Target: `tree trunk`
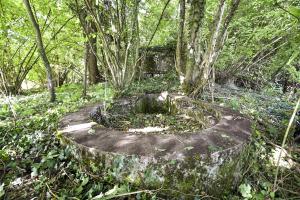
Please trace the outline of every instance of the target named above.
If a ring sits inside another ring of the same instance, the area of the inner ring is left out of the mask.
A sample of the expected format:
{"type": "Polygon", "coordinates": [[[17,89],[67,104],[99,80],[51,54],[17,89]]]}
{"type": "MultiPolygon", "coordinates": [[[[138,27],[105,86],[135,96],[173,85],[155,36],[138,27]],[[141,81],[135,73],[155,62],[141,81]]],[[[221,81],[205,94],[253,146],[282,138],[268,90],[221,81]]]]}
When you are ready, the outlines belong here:
{"type": "Polygon", "coordinates": [[[198,74],[200,73],[198,67],[200,63],[202,60],[200,50],[199,30],[202,24],[202,21],[204,17],[206,0],[191,0],[190,3],[188,10],[187,29],[187,47],[185,67],[185,77],[184,81],[183,86],[184,91],[188,94],[192,93],[195,86],[196,82],[195,80],[198,74]]]}
{"type": "Polygon", "coordinates": [[[86,33],[88,36],[88,42],[86,42],[86,63],[89,74],[89,80],[90,84],[95,84],[100,82],[101,80],[101,78],[99,70],[97,66],[97,58],[95,54],[97,53],[97,48],[96,41],[97,43],[96,34],[96,28],[94,22],[90,21],[92,20],[87,20],[85,24],[86,26],[86,33]]]}
{"type": "Polygon", "coordinates": [[[39,25],[36,20],[32,11],[31,6],[29,2],[29,0],[23,0],[24,4],[26,8],[30,19],[32,23],[36,33],[37,46],[38,46],[40,53],[40,55],[44,63],[46,70],[47,75],[48,87],[50,95],[50,101],[53,102],[56,100],[55,90],[53,82],[52,73],[51,67],[48,59],[46,54],[42,39],[40,30],[39,25]]]}
{"type": "MultiPolygon", "coordinates": [[[[226,9],[227,4],[227,0],[219,0],[218,8],[215,14],[213,22],[209,34],[203,34],[210,36],[207,38],[202,38],[203,36],[201,32],[202,21],[204,17],[206,0],[190,0],[188,6],[188,17],[186,21],[187,27],[187,44],[185,48],[186,52],[184,56],[185,60],[184,66],[185,68],[185,75],[183,83],[183,89],[188,96],[195,97],[201,95],[211,78],[214,64],[218,56],[224,45],[228,27],[238,7],[240,0],[232,0],[228,9],[226,9]]],[[[181,43],[178,40],[178,45],[181,43]]]]}
{"type": "Polygon", "coordinates": [[[87,79],[88,63],[88,59],[89,51],[88,53],[89,49],[87,48],[86,47],[85,58],[85,64],[84,68],[83,81],[83,92],[82,96],[85,97],[87,96],[87,79]]]}
{"type": "Polygon", "coordinates": [[[224,17],[224,13],[226,5],[226,0],[220,0],[220,3],[218,9],[214,18],[214,21],[211,29],[212,29],[210,36],[208,47],[204,54],[205,55],[202,55],[201,63],[198,64],[199,68],[197,69],[196,67],[196,73],[195,71],[193,72],[192,83],[193,87],[191,92],[191,96],[194,97],[201,95],[204,90],[205,86],[208,84],[213,66],[218,52],[217,47],[220,45],[217,43],[222,41],[218,38],[222,38],[221,32],[222,24],[224,17]]]}
{"type": "Polygon", "coordinates": [[[179,29],[177,41],[176,56],[176,69],[180,77],[183,76],[184,72],[184,53],[185,55],[184,46],[184,36],[185,18],[185,0],[180,0],[180,4],[179,23],[179,29]]]}
{"type": "MultiPolygon", "coordinates": [[[[111,84],[118,90],[124,90],[132,81],[136,71],[136,65],[137,61],[135,55],[137,54],[135,46],[138,28],[132,28],[133,21],[129,21],[139,14],[135,12],[139,1],[137,1],[135,6],[131,7],[125,0],[114,1],[114,5],[109,1],[103,1],[99,6],[99,8],[95,7],[90,0],[86,0],[84,3],[97,29],[97,38],[101,46],[101,52],[103,52],[103,58],[102,62],[104,67],[106,68],[104,72],[106,77],[111,77],[111,84]],[[114,31],[107,33],[106,29],[110,29],[114,31]]],[[[99,59],[98,55],[96,59],[99,59]]]]}

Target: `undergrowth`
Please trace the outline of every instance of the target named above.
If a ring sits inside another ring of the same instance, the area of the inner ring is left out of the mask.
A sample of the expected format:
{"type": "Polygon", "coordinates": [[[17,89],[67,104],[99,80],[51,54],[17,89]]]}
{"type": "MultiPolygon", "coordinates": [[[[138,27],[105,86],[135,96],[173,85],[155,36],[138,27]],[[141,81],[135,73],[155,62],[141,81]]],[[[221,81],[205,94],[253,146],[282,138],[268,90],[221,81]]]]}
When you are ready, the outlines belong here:
{"type": "MultiPolygon", "coordinates": [[[[90,88],[88,100],[81,97],[81,87],[77,85],[69,85],[57,89],[57,102],[53,103],[48,103],[48,95],[46,92],[25,96],[9,97],[1,98],[0,111],[0,133],[1,137],[0,144],[1,149],[0,152],[0,199],[29,199],[33,198],[44,199],[48,198],[61,199],[87,199],[110,190],[114,186],[101,180],[101,177],[94,178],[86,173],[85,170],[78,161],[71,156],[70,148],[61,146],[55,135],[58,125],[59,119],[68,112],[74,111],[83,105],[93,102],[104,100],[105,96],[105,90],[102,85],[95,86],[90,88]]],[[[112,96],[112,92],[108,87],[106,99],[110,100],[112,96]]]]}
{"type": "MultiPolygon", "coordinates": [[[[102,84],[90,88],[88,93],[89,98],[81,98],[82,88],[77,85],[67,85],[57,89],[57,103],[48,103],[48,94],[44,92],[25,96],[5,97],[0,98],[0,184],[0,199],[94,199],[108,199],[113,197],[121,199],[125,196],[141,199],[157,198],[159,191],[151,191],[145,190],[137,191],[129,185],[124,183],[109,183],[109,178],[102,175],[92,174],[83,167],[80,162],[73,157],[69,148],[61,145],[55,136],[60,118],[68,112],[71,112],[86,104],[106,99],[110,101],[114,93],[109,89],[105,92],[102,84]]],[[[215,94],[217,103],[230,107],[250,116],[256,125],[250,149],[246,154],[248,162],[243,163],[245,171],[242,175],[242,182],[236,190],[215,198],[224,199],[300,199],[299,147],[292,143],[292,137],[289,137],[289,142],[286,148],[291,158],[297,165],[289,169],[284,167],[281,171],[278,191],[274,193],[272,187],[274,176],[275,167],[271,165],[270,158],[274,149],[281,141],[294,104],[292,99],[288,99],[282,94],[257,93],[249,90],[231,90],[224,88],[217,88],[215,94]]],[[[125,93],[129,95],[140,93],[168,90],[175,90],[179,85],[173,84],[174,76],[169,74],[169,78],[163,77],[156,77],[146,81],[135,83],[125,93]]]]}
{"type": "Polygon", "coordinates": [[[150,93],[159,93],[165,91],[171,92],[178,91],[179,87],[179,83],[177,75],[173,72],[171,71],[163,76],[159,76],[143,79],[142,80],[133,82],[128,89],[123,92],[123,96],[130,96],[139,94],[150,93]]]}
{"type": "MultiPolygon", "coordinates": [[[[289,120],[292,115],[294,107],[298,97],[297,93],[291,96],[282,93],[276,88],[268,88],[260,92],[239,88],[234,89],[223,86],[217,86],[215,93],[215,103],[231,108],[242,113],[251,118],[254,125],[251,143],[247,154],[246,161],[243,165],[244,172],[242,175],[242,181],[239,187],[236,191],[237,195],[230,194],[226,199],[255,199],[259,200],[272,199],[300,199],[300,146],[294,143],[293,139],[293,129],[288,136],[288,142],[284,149],[285,161],[289,160],[292,164],[284,167],[280,167],[280,180],[275,190],[273,185],[275,174],[275,164],[277,161],[275,154],[279,151],[289,120]]],[[[211,95],[208,91],[205,96],[205,100],[211,100],[211,95]]]]}

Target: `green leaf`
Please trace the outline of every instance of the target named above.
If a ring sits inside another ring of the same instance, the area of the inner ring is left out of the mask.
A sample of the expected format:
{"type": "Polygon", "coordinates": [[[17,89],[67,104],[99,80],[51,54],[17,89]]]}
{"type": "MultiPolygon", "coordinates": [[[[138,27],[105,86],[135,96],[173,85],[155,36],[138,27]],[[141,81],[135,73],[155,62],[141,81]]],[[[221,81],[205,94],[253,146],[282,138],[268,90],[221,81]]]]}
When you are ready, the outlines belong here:
{"type": "Polygon", "coordinates": [[[113,195],[117,194],[118,190],[119,189],[117,185],[115,185],[114,188],[111,189],[105,193],[106,196],[113,195]]]}
{"type": "Polygon", "coordinates": [[[38,169],[34,167],[32,168],[31,177],[34,178],[38,176],[38,169]]]}
{"type": "Polygon", "coordinates": [[[114,188],[111,189],[104,194],[102,192],[98,195],[92,198],[92,200],[105,199],[110,199],[115,196],[118,192],[119,188],[116,184],[114,187],[114,188]]]}
{"type": "Polygon", "coordinates": [[[83,188],[82,186],[78,186],[80,187],[76,188],[75,192],[77,193],[75,194],[80,194],[82,192],[83,188]]]}
{"type": "Polygon", "coordinates": [[[88,177],[84,177],[82,181],[81,186],[83,186],[87,184],[89,180],[89,178],[88,177]]]}
{"type": "Polygon", "coordinates": [[[290,8],[288,9],[290,13],[299,18],[300,18],[300,8],[294,6],[290,6],[292,7],[288,7],[290,8]]]}
{"type": "Polygon", "coordinates": [[[0,184],[0,198],[4,196],[5,192],[4,187],[4,182],[1,186],[0,184]]]}
{"type": "Polygon", "coordinates": [[[239,186],[239,190],[241,194],[245,199],[249,199],[252,198],[251,191],[251,186],[248,184],[243,184],[239,186]]]}
{"type": "Polygon", "coordinates": [[[4,162],[5,161],[9,160],[9,156],[5,150],[0,150],[0,160],[1,158],[4,162]]]}
{"type": "Polygon", "coordinates": [[[273,200],[275,198],[275,194],[276,193],[272,192],[271,191],[270,196],[273,200]]]}

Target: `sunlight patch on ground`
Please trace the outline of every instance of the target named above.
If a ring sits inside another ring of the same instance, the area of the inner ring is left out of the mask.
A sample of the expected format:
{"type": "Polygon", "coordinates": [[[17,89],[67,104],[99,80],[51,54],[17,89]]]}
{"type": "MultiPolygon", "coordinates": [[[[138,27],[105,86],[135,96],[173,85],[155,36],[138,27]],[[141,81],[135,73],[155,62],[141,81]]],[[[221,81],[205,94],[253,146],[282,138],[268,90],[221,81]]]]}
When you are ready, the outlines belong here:
{"type": "Polygon", "coordinates": [[[160,132],[165,131],[169,129],[169,127],[144,127],[146,128],[134,129],[129,129],[128,132],[133,133],[140,132],[145,133],[156,132],[160,132]]]}
{"type": "Polygon", "coordinates": [[[136,141],[134,140],[120,140],[122,141],[118,141],[115,145],[116,147],[120,147],[125,146],[128,144],[134,143],[136,141]]]}
{"type": "Polygon", "coordinates": [[[89,122],[91,123],[86,123],[74,125],[69,126],[59,132],[66,133],[72,132],[76,131],[89,129],[93,126],[97,124],[96,122],[89,122]]]}

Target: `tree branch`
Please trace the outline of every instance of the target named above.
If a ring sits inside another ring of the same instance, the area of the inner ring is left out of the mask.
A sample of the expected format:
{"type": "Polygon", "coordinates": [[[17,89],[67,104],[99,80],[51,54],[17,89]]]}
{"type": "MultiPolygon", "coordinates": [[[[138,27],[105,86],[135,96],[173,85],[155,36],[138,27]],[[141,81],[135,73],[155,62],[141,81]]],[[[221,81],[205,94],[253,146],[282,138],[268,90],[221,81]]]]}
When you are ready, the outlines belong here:
{"type": "Polygon", "coordinates": [[[163,9],[158,22],[154,31],[151,36],[151,37],[146,47],[149,47],[157,31],[162,19],[166,9],[171,0],[167,0],[167,1],[163,9]]]}

